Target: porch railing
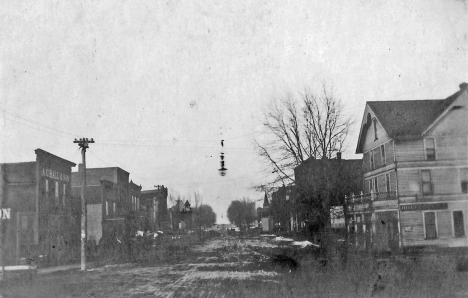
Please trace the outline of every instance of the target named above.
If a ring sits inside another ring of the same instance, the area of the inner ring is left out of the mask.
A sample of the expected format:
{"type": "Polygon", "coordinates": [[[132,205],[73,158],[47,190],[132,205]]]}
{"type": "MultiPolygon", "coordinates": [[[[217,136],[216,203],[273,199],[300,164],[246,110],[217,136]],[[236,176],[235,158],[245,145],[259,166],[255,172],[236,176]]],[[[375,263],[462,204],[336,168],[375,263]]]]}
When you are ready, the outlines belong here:
{"type": "Polygon", "coordinates": [[[357,195],[346,196],[346,202],[349,204],[353,204],[368,203],[374,201],[379,201],[392,200],[396,199],[396,191],[391,191],[387,192],[373,192],[365,194],[361,192],[361,194],[357,195]]]}

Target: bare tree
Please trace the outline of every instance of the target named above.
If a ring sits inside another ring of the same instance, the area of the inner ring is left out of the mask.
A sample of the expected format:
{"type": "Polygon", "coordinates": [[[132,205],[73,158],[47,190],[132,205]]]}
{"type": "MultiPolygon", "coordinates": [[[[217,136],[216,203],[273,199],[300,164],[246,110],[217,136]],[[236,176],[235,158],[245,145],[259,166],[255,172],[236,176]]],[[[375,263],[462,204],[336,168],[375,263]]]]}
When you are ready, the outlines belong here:
{"type": "Polygon", "coordinates": [[[243,198],[242,200],[236,200],[232,201],[228,208],[227,213],[228,218],[230,222],[235,224],[242,229],[247,228],[248,230],[250,224],[254,222],[256,217],[255,214],[255,202],[251,201],[247,198],[243,198]]]}
{"type": "MultiPolygon", "coordinates": [[[[277,175],[270,185],[283,184],[294,182],[293,169],[308,158],[331,158],[337,152],[341,152],[348,133],[353,121],[344,114],[344,109],[340,100],[334,94],[334,89],[328,89],[325,85],[319,94],[307,89],[297,96],[289,94],[283,99],[273,99],[264,115],[263,125],[266,139],[260,140],[254,140],[258,153],[265,163],[267,169],[277,175]]],[[[261,185],[258,189],[263,189],[266,187],[261,185]]]]}

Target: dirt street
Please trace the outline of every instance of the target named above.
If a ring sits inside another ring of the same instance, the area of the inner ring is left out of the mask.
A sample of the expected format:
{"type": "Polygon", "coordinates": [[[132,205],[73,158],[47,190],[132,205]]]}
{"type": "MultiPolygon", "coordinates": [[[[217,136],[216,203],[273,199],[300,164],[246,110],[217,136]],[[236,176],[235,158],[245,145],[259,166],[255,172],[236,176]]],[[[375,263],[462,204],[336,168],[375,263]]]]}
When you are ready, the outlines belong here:
{"type": "Polygon", "coordinates": [[[0,287],[0,298],[19,297],[269,297],[452,297],[468,297],[466,283],[468,273],[460,262],[460,256],[442,255],[431,255],[408,259],[400,257],[390,260],[377,260],[365,255],[349,255],[348,266],[344,269],[338,260],[331,259],[326,262],[315,254],[313,248],[307,252],[302,248],[293,248],[289,243],[282,246],[280,242],[262,237],[242,239],[231,236],[223,236],[206,240],[203,244],[189,244],[178,250],[173,246],[162,255],[169,258],[148,259],[148,262],[132,263],[115,263],[111,265],[98,264],[86,272],[71,270],[39,275],[31,280],[21,280],[0,287]]]}
{"type": "Polygon", "coordinates": [[[37,277],[34,281],[7,292],[3,293],[3,297],[50,297],[54,296],[69,297],[233,297],[246,296],[249,292],[257,297],[258,293],[254,294],[255,289],[261,284],[268,284],[272,287],[280,287],[280,275],[290,273],[287,269],[266,266],[270,263],[268,256],[256,251],[262,248],[272,248],[277,246],[273,243],[260,239],[240,239],[232,237],[223,237],[207,240],[204,244],[191,246],[188,252],[177,263],[153,265],[137,264],[128,264],[110,265],[89,269],[87,273],[76,271],[66,271],[37,277]]]}

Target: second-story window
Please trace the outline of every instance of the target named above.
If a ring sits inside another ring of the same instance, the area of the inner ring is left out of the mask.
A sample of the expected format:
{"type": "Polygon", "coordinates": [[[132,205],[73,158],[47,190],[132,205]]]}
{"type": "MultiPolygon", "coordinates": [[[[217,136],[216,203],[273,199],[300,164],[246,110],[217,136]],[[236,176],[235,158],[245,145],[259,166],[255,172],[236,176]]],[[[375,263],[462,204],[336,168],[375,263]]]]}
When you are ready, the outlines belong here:
{"type": "Polygon", "coordinates": [[[374,170],[375,168],[374,157],[374,153],[372,149],[370,152],[370,164],[371,170],[374,170]]]}
{"type": "Polygon", "coordinates": [[[62,196],[63,203],[64,208],[66,205],[66,184],[63,184],[63,198],[62,196]]]}
{"type": "Polygon", "coordinates": [[[385,147],[383,144],[380,146],[381,156],[381,161],[383,165],[386,165],[386,158],[385,151],[385,147]]]}
{"type": "Polygon", "coordinates": [[[388,172],[386,175],[385,173],[386,183],[386,191],[387,193],[390,192],[391,189],[390,184],[390,175],[388,172]]]}
{"type": "Polygon", "coordinates": [[[460,170],[460,174],[461,192],[464,193],[468,193],[468,168],[463,168],[461,169],[460,170]]]}
{"type": "Polygon", "coordinates": [[[422,170],[421,173],[422,191],[423,195],[432,195],[433,193],[433,188],[431,180],[431,174],[429,170],[422,170]]]}
{"type": "Polygon", "coordinates": [[[434,160],[436,159],[435,144],[434,138],[426,138],[426,159],[429,160],[434,160]]]}

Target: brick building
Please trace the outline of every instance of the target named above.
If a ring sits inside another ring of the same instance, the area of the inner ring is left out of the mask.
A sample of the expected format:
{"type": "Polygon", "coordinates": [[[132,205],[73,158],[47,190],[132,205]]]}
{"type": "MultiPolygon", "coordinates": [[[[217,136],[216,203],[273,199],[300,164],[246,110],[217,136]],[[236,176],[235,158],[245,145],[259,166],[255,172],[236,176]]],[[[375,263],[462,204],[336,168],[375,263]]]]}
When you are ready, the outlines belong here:
{"type": "Polygon", "coordinates": [[[310,158],[295,168],[295,179],[297,191],[295,201],[296,199],[297,221],[298,225],[307,229],[309,233],[316,233],[326,228],[330,222],[330,209],[334,206],[345,206],[345,195],[352,193],[360,193],[362,189],[362,159],[356,159],[346,160],[341,158],[341,153],[338,153],[336,159],[318,159],[310,158]]]}
{"type": "Polygon", "coordinates": [[[170,220],[167,203],[168,189],[164,187],[164,185],[161,186],[157,185],[156,189],[150,190],[146,190],[141,192],[141,201],[145,208],[146,213],[145,216],[148,220],[149,226],[151,230],[165,230],[169,229],[171,225],[170,220]]]}
{"type": "Polygon", "coordinates": [[[72,250],[75,240],[71,232],[74,221],[71,211],[71,170],[76,164],[40,149],[35,149],[36,161],[15,163],[7,163],[1,164],[1,183],[2,223],[4,232],[2,242],[4,246],[4,265],[16,265],[24,258],[33,258],[40,261],[55,264],[64,263],[74,257],[72,250]]]}
{"type": "MultiPolygon", "coordinates": [[[[141,187],[129,180],[129,173],[118,167],[109,167],[105,168],[86,168],[87,184],[86,189],[87,211],[87,240],[92,243],[99,244],[102,238],[111,237],[121,237],[127,232],[128,218],[134,218],[133,213],[140,210],[140,198],[141,187]]],[[[80,219],[81,208],[82,169],[80,165],[78,172],[72,172],[72,179],[73,214],[80,219]]],[[[75,228],[76,232],[80,232],[80,224],[78,223],[75,228]]],[[[132,223],[132,228],[135,224],[134,230],[138,228],[138,224],[132,223]]]]}

